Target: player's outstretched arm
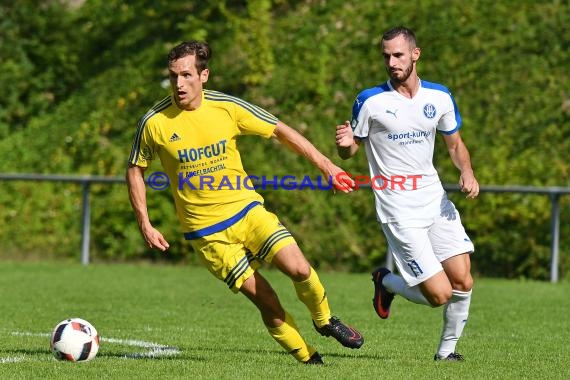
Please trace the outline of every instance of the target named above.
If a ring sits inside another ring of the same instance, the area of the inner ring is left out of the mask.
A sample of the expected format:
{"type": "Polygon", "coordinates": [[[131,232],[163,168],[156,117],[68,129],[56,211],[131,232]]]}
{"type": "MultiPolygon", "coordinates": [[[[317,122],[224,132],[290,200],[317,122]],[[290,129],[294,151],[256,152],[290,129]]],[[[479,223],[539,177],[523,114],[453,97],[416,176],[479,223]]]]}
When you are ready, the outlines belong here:
{"type": "Polygon", "coordinates": [[[461,137],[459,131],[458,131],[450,135],[443,135],[448,149],[449,154],[454,164],[460,171],[460,177],[459,184],[461,188],[461,191],[467,194],[467,198],[475,198],[479,193],[479,185],[474,175],[471,163],[470,154],[461,137]]]}
{"type": "Polygon", "coordinates": [[[127,169],[126,178],[130,201],[133,209],[142,235],[150,248],[156,248],[162,251],[164,251],[169,248],[169,244],[164,238],[162,234],[151,225],[148,213],[146,197],[146,189],[144,179],[144,168],[130,164],[127,169]]]}
{"type": "Polygon", "coordinates": [[[298,132],[281,121],[278,121],[274,133],[274,137],[297,153],[308,159],[314,166],[318,168],[327,180],[331,177],[333,186],[337,189],[347,193],[353,191],[352,187],[354,186],[352,179],[344,175],[346,172],[335,164],[327,157],[323,154],[307,139],[298,132]]]}
{"type": "Polygon", "coordinates": [[[339,157],[344,160],[350,158],[356,154],[359,148],[358,142],[354,138],[353,132],[349,121],[345,121],[345,123],[341,125],[336,125],[336,142],[337,150],[339,157]]]}

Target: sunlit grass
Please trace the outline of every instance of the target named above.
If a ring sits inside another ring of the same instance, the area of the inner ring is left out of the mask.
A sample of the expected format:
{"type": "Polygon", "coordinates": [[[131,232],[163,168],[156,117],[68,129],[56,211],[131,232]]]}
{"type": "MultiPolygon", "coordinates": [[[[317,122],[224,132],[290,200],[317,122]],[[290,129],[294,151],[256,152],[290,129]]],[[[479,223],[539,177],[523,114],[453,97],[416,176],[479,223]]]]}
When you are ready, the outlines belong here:
{"type": "Polygon", "coordinates": [[[483,279],[476,280],[469,322],[458,350],[467,358],[465,363],[433,363],[433,358],[441,327],[441,309],[431,309],[396,298],[390,320],[378,320],[371,306],[372,286],[369,274],[319,273],[328,293],[334,314],[361,330],[367,340],[360,350],[345,349],[332,339],[322,337],[313,330],[308,312],[297,299],[293,288],[285,276],[275,271],[262,271],[274,285],[284,305],[295,318],[306,340],[317,348],[324,358],[325,367],[302,366],[283,351],[268,335],[255,308],[242,296],[233,294],[202,267],[135,265],[89,265],[50,263],[23,263],[1,262],[0,268],[0,379],[88,379],[92,378],[139,379],[209,378],[214,379],[355,379],[370,378],[423,379],[565,379],[570,372],[568,343],[570,339],[570,283],[557,284],[483,279]],[[68,317],[81,317],[94,324],[103,338],[97,358],[87,363],[56,362],[49,350],[49,333],[58,322],[68,317]]]}

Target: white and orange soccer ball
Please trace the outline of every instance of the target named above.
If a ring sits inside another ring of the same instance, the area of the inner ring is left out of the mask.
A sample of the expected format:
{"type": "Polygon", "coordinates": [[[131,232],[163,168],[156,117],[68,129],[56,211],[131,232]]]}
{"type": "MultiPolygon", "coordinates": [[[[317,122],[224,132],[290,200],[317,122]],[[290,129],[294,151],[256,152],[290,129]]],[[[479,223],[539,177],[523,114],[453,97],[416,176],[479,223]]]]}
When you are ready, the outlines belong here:
{"type": "Polygon", "coordinates": [[[69,318],[57,324],[52,333],[50,341],[50,346],[53,354],[57,359],[62,360],[78,362],[83,362],[91,360],[96,356],[99,349],[99,336],[97,331],[93,325],[87,321],[80,318],[69,318]]]}

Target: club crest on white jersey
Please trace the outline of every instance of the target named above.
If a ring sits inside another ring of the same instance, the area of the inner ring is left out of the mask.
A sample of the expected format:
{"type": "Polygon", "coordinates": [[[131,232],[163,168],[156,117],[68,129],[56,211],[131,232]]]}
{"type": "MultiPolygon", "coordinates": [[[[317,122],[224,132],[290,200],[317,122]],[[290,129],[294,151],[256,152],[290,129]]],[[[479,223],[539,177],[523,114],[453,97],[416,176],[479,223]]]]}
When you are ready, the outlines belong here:
{"type": "Polygon", "coordinates": [[[432,119],[436,116],[437,112],[436,108],[433,104],[429,103],[428,103],[424,105],[423,109],[423,113],[428,119],[432,119]]]}

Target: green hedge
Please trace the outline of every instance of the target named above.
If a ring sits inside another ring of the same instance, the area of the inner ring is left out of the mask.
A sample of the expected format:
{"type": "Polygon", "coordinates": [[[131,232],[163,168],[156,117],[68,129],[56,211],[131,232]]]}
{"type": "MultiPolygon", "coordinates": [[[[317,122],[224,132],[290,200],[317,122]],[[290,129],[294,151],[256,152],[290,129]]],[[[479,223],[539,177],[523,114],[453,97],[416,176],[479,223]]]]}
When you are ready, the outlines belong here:
{"type": "MultiPolygon", "coordinates": [[[[462,134],[470,150],[479,183],[496,185],[569,186],[570,116],[570,32],[570,6],[562,1],[464,1],[376,2],[258,0],[206,2],[200,1],[174,2],[139,1],[132,5],[119,1],[92,0],[69,8],[56,2],[21,1],[13,5],[0,5],[0,33],[6,41],[0,44],[0,80],[4,85],[0,98],[0,172],[109,175],[123,175],[138,117],[169,91],[160,85],[166,77],[165,56],[174,43],[192,38],[207,39],[214,49],[209,87],[236,95],[264,107],[304,134],[336,161],[333,126],[349,118],[352,103],[357,92],[386,80],[382,60],[376,47],[382,30],[400,23],[415,28],[423,54],[418,66],[421,78],[446,84],[454,93],[464,120],[462,134]]],[[[375,220],[372,195],[364,190],[348,195],[306,191],[264,191],[267,206],[278,213],[315,265],[338,270],[366,271],[385,259],[385,241],[375,220]]],[[[482,194],[476,201],[467,201],[458,194],[451,194],[476,245],[473,268],[480,275],[548,279],[550,243],[550,203],[545,196],[510,194],[482,194]]],[[[0,184],[0,257],[37,256],[71,257],[79,254],[80,189],[71,185],[11,182],[0,184]]],[[[124,186],[93,186],[92,252],[94,260],[164,259],[160,253],[148,251],[139,235],[124,186]]],[[[247,171],[257,175],[319,175],[313,167],[274,142],[245,136],[239,143],[247,171]]],[[[189,246],[181,237],[168,192],[149,192],[150,217],[172,243],[168,260],[194,262],[189,246]]],[[[561,277],[570,270],[570,228],[567,197],[563,196],[560,251],[561,277]]],[[[441,141],[437,141],[435,161],[444,183],[456,183],[459,177],[441,141]]],[[[341,165],[353,173],[368,173],[364,154],[341,165]]]]}

